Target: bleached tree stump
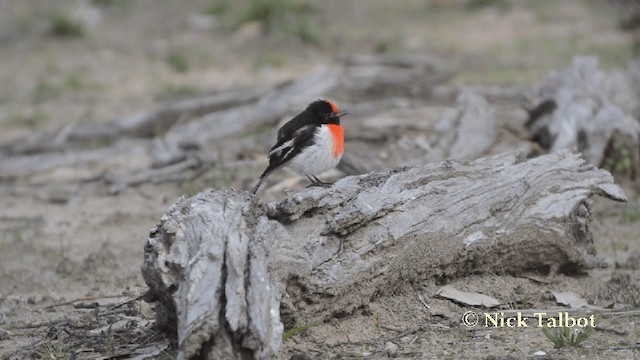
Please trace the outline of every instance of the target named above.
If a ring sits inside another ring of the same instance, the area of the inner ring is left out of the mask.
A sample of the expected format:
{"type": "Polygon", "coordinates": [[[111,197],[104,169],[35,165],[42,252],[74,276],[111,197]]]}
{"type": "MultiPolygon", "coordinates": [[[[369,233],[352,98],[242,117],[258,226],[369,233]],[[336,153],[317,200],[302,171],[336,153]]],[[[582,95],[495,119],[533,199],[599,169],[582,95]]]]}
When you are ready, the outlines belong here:
{"type": "Polygon", "coordinates": [[[521,154],[507,154],[466,162],[450,161],[344,178],[329,189],[312,188],[300,193],[287,194],[278,202],[264,204],[250,193],[229,190],[203,192],[191,198],[182,198],[170,207],[148,238],[142,270],[152,298],[158,303],[158,319],[176,338],[181,359],[269,358],[278,352],[283,330],[280,315],[289,327],[301,315],[320,320],[347,314],[380,296],[412,290],[412,286],[431,278],[454,278],[474,272],[507,272],[515,274],[525,271],[574,272],[597,264],[590,229],[590,197],[598,194],[621,202],[627,199],[609,173],[586,163],[579,155],[565,151],[528,160],[521,154]]]}
{"type": "Polygon", "coordinates": [[[570,67],[561,71],[551,73],[539,87],[538,92],[541,102],[531,113],[527,126],[531,132],[533,140],[539,143],[544,149],[552,152],[562,149],[577,148],[589,162],[597,166],[603,166],[607,157],[624,157],[626,171],[635,179],[640,171],[640,122],[634,116],[640,107],[638,95],[634,89],[634,77],[638,78],[638,65],[631,64],[627,72],[617,71],[606,73],[598,68],[598,59],[593,57],[576,57],[570,67]],[[620,151],[624,154],[614,154],[620,151]]]}

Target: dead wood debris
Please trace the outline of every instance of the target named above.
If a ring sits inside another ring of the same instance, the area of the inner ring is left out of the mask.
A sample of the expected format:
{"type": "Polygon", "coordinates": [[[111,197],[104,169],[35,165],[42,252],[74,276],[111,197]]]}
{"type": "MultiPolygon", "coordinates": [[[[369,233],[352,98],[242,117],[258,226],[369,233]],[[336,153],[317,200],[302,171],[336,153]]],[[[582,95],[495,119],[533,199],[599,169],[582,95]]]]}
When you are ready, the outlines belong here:
{"type": "Polygon", "coordinates": [[[581,152],[589,162],[597,166],[603,166],[617,173],[621,173],[636,179],[640,170],[640,124],[638,120],[640,115],[640,93],[637,88],[637,81],[640,77],[640,66],[637,61],[631,63],[627,69],[614,71],[607,73],[599,69],[597,59],[593,57],[576,57],[571,66],[564,70],[552,73],[542,82],[537,91],[539,100],[537,106],[530,111],[527,126],[531,133],[532,140],[540,144],[545,151],[555,151],[574,148],[581,152]]]}
{"type": "Polygon", "coordinates": [[[382,172],[344,178],[329,189],[312,189],[290,195],[277,202],[265,205],[248,193],[228,190],[204,192],[188,199],[181,198],[162,216],[161,223],[152,230],[145,248],[143,275],[158,306],[158,321],[176,337],[178,353],[188,359],[198,354],[207,358],[236,358],[238,353],[262,359],[276,355],[282,339],[283,323],[288,329],[298,322],[300,314],[320,321],[347,314],[381,296],[414,291],[411,285],[432,277],[451,278],[479,272],[495,272],[505,268],[515,275],[532,271],[576,272],[596,265],[590,227],[590,196],[601,195],[622,202],[627,198],[608,173],[589,165],[578,155],[564,151],[528,160],[524,155],[507,154],[471,161],[450,161],[414,167],[402,167],[382,172]],[[508,250],[508,256],[494,256],[508,250]]]}
{"type": "MultiPolygon", "coordinates": [[[[148,359],[170,350],[170,342],[161,330],[156,328],[154,320],[148,320],[141,316],[135,303],[129,301],[124,303],[119,307],[102,306],[98,304],[89,312],[84,308],[78,308],[77,313],[67,314],[65,318],[38,322],[15,325],[7,328],[7,336],[36,336],[40,338],[30,345],[25,346],[9,357],[9,359],[19,359],[36,357],[63,356],[63,351],[70,358],[110,359],[115,358],[140,359],[148,359]],[[20,333],[23,329],[28,329],[30,333],[20,333]]],[[[90,299],[96,300],[117,298],[126,296],[105,296],[101,297],[80,299],[48,306],[42,309],[50,311],[56,307],[81,303],[90,299]]]]}

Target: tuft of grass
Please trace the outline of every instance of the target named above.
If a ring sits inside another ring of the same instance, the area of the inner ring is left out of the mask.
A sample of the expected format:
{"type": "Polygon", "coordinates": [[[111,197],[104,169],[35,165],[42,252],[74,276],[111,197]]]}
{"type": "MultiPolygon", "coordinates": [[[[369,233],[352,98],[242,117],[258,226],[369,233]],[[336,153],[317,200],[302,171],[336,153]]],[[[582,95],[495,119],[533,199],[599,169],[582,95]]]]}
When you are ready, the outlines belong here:
{"type": "Polygon", "coordinates": [[[14,243],[22,243],[23,241],[23,236],[22,231],[18,230],[16,230],[13,235],[14,237],[14,243]]]}
{"type": "Polygon", "coordinates": [[[629,207],[625,207],[622,211],[620,215],[619,223],[622,224],[628,224],[638,222],[640,221],[640,211],[633,209],[629,207]]]}
{"type": "Polygon", "coordinates": [[[43,345],[41,349],[36,352],[36,358],[40,359],[55,360],[68,360],[72,358],[72,354],[71,350],[66,347],[64,340],[59,339],[54,343],[49,341],[43,345]]]}
{"type": "Polygon", "coordinates": [[[293,22],[289,27],[285,29],[285,32],[295,36],[304,43],[318,47],[322,46],[322,40],[320,34],[321,32],[317,25],[312,21],[310,17],[302,17],[297,21],[293,22]]]}
{"type": "Polygon", "coordinates": [[[92,0],[90,1],[92,5],[102,7],[109,7],[113,5],[114,1],[115,0],[92,0]]]}
{"type": "Polygon", "coordinates": [[[124,12],[125,12],[130,9],[132,5],[132,1],[130,0],[91,0],[91,4],[98,7],[107,8],[116,8],[124,12]]]}
{"type": "Polygon", "coordinates": [[[489,7],[493,7],[498,8],[504,10],[508,10],[512,4],[510,0],[469,0],[466,4],[467,9],[475,10],[489,7]]]}
{"type": "Polygon", "coordinates": [[[59,88],[55,86],[46,79],[39,79],[35,87],[33,94],[33,100],[36,102],[40,102],[52,99],[58,97],[61,93],[59,88]]]}
{"type": "Polygon", "coordinates": [[[320,325],[320,321],[316,321],[311,323],[295,327],[291,329],[284,333],[283,337],[283,341],[286,341],[292,337],[298,334],[316,326],[320,325]]]}
{"type": "Polygon", "coordinates": [[[564,326],[566,327],[559,327],[555,328],[551,332],[548,327],[543,327],[542,330],[543,334],[554,344],[554,348],[560,349],[568,346],[577,347],[584,342],[595,332],[595,328],[590,326],[580,329],[575,329],[572,327],[564,326]]]}
{"type": "Polygon", "coordinates": [[[34,88],[32,98],[35,103],[56,99],[68,93],[90,90],[101,90],[101,85],[85,78],[85,76],[80,73],[72,72],[60,79],[52,80],[50,78],[46,77],[39,78],[34,88]]]}
{"type": "Polygon", "coordinates": [[[321,32],[319,28],[313,20],[311,15],[315,10],[310,4],[297,0],[253,0],[242,12],[238,21],[237,26],[252,22],[259,23],[263,33],[269,35],[280,33],[290,36],[294,36],[306,44],[317,46],[321,46],[321,32]]]}
{"type": "Polygon", "coordinates": [[[83,78],[79,74],[75,73],[70,73],[65,79],[65,87],[67,87],[72,90],[80,90],[85,87],[85,82],[83,78]]]}
{"type": "Polygon", "coordinates": [[[229,1],[227,0],[216,0],[204,10],[204,13],[208,15],[212,15],[217,16],[223,15],[229,13],[231,9],[231,5],[229,1]]]}
{"type": "Polygon", "coordinates": [[[613,173],[623,175],[630,175],[634,171],[634,167],[631,154],[628,147],[625,142],[618,139],[616,139],[609,146],[603,164],[603,168],[613,173]]]}
{"type": "Polygon", "coordinates": [[[164,60],[170,68],[176,72],[180,73],[184,73],[188,72],[189,68],[189,64],[188,60],[183,53],[175,50],[170,50],[164,60]]]}
{"type": "Polygon", "coordinates": [[[107,355],[110,356],[114,356],[115,354],[115,340],[114,335],[112,331],[109,331],[106,347],[107,355]]]}
{"type": "Polygon", "coordinates": [[[381,334],[382,329],[381,328],[381,316],[379,312],[376,312],[374,316],[375,318],[374,326],[377,333],[380,334],[381,334]]]}
{"type": "Polygon", "coordinates": [[[61,38],[80,38],[85,36],[85,30],[81,23],[74,20],[68,16],[64,14],[56,14],[51,17],[51,23],[49,32],[53,36],[61,38]]]}
{"type": "Polygon", "coordinates": [[[98,83],[86,78],[86,76],[80,73],[75,72],[71,72],[64,77],[60,86],[61,89],[67,91],[74,91],[97,90],[101,90],[102,86],[98,83]]]}

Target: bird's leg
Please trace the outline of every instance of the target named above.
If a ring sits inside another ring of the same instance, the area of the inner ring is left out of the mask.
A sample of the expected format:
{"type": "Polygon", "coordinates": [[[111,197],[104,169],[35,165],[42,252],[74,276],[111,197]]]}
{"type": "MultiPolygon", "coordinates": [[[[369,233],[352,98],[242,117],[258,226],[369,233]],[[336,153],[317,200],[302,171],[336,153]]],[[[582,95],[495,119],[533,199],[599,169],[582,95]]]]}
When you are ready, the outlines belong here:
{"type": "Polygon", "coordinates": [[[306,188],[317,186],[318,186],[317,183],[316,179],[310,175],[306,175],[306,176],[309,180],[312,183],[308,185],[307,184],[306,188]]]}
{"type": "Polygon", "coordinates": [[[312,175],[307,175],[308,179],[313,183],[306,187],[318,186],[323,187],[329,187],[333,185],[333,183],[329,182],[324,182],[318,179],[316,176],[312,175]]]}

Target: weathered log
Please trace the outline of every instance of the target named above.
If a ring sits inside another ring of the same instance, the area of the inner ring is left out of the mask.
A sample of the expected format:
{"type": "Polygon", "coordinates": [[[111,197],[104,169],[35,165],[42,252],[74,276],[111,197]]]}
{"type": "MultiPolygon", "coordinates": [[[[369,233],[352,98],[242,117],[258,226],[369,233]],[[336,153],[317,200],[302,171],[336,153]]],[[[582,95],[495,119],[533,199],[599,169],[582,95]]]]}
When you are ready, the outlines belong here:
{"type": "Polygon", "coordinates": [[[598,194],[621,202],[627,199],[609,173],[586,163],[579,155],[564,151],[528,160],[523,153],[505,154],[473,161],[450,161],[343,178],[330,188],[315,188],[293,194],[268,205],[246,192],[230,191],[203,192],[189,199],[181,198],[166,212],[147,240],[142,271],[151,296],[158,304],[158,319],[177,339],[180,358],[268,358],[276,354],[281,341],[282,327],[279,316],[289,328],[301,317],[322,321],[337,315],[345,315],[381,296],[409,291],[417,284],[430,279],[449,279],[477,272],[506,272],[514,274],[530,271],[573,273],[597,265],[590,229],[590,197],[598,194]]]}
{"type": "Polygon", "coordinates": [[[640,123],[632,117],[640,106],[638,95],[634,90],[634,84],[629,80],[633,78],[632,70],[635,68],[630,64],[628,75],[620,71],[606,73],[599,69],[597,59],[592,57],[576,57],[571,66],[563,71],[551,73],[538,89],[540,103],[530,113],[528,124],[533,140],[549,151],[576,148],[594,165],[602,166],[607,156],[616,156],[612,150],[623,150],[629,164],[627,171],[634,179],[640,171],[640,123]]]}

